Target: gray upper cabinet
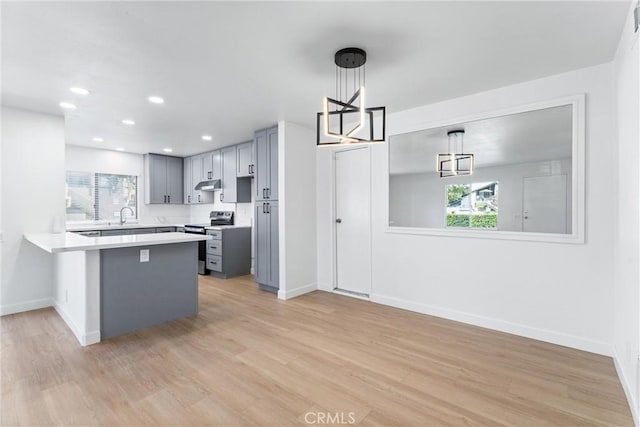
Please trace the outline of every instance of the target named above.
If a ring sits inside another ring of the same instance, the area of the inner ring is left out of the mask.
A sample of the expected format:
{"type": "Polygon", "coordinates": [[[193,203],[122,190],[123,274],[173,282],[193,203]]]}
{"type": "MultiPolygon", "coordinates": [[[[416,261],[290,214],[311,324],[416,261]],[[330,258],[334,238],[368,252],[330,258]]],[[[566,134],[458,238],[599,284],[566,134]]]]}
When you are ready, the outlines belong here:
{"type": "Polygon", "coordinates": [[[250,179],[237,177],[237,146],[233,146],[224,148],[220,150],[221,154],[222,172],[222,190],[220,193],[220,201],[227,203],[251,202],[251,184],[250,179]]]}
{"type": "Polygon", "coordinates": [[[176,157],[167,157],[167,202],[171,204],[183,204],[183,159],[176,157]]]}
{"type": "Polygon", "coordinates": [[[202,180],[214,180],[222,178],[221,172],[221,150],[215,150],[215,151],[203,154],[203,169],[202,180]]]}
{"type": "Polygon", "coordinates": [[[201,196],[201,191],[193,189],[197,184],[202,181],[202,178],[204,165],[202,156],[195,156],[190,158],[191,168],[191,203],[199,203],[201,196]]]}
{"type": "Polygon", "coordinates": [[[256,200],[278,200],[278,134],[277,127],[268,129],[259,131],[255,133],[254,144],[255,142],[255,154],[256,200]]]}
{"type": "Polygon", "coordinates": [[[236,177],[252,177],[254,174],[254,141],[249,141],[237,145],[237,166],[236,177]]]}
{"type": "Polygon", "coordinates": [[[175,157],[153,154],[145,154],[144,159],[145,187],[145,204],[183,204],[183,164],[182,159],[175,157]]]}
{"type": "Polygon", "coordinates": [[[192,197],[192,192],[194,185],[191,184],[192,180],[191,169],[191,158],[183,158],[183,175],[184,179],[183,196],[183,204],[190,204],[192,197]]]}

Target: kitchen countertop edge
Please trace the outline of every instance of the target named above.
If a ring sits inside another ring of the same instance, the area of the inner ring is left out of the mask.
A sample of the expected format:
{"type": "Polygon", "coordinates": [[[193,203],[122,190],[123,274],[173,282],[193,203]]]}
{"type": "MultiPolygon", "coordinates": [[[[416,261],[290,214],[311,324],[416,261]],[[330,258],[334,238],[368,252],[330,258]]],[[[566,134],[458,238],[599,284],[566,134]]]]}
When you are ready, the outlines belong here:
{"type": "Polygon", "coordinates": [[[84,251],[141,246],[148,246],[189,242],[195,242],[205,240],[210,240],[211,236],[200,234],[190,234],[179,232],[148,234],[113,236],[89,237],[70,232],[64,233],[46,233],[42,234],[30,233],[25,234],[24,238],[28,241],[49,253],[54,253],[78,251],[84,251]]]}

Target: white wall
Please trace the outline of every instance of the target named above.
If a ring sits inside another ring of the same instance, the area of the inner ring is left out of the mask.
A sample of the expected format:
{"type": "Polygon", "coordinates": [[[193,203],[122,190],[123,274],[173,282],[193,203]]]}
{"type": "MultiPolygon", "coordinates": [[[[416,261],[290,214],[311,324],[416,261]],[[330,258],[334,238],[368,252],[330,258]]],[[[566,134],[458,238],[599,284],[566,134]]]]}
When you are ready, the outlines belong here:
{"type": "Polygon", "coordinates": [[[293,123],[280,121],[278,125],[279,208],[280,288],[278,294],[279,299],[288,299],[316,289],[316,199],[315,195],[316,181],[316,140],[315,131],[293,123]]]}
{"type": "Polygon", "coordinates": [[[389,184],[390,202],[390,224],[395,226],[437,228],[445,228],[445,219],[446,185],[495,181],[499,181],[498,198],[499,202],[498,231],[522,231],[523,181],[525,177],[565,174],[567,178],[567,233],[571,235],[571,158],[551,161],[523,163],[480,168],[476,168],[472,177],[462,176],[441,179],[437,173],[395,174],[390,176],[389,184]]]}
{"type": "Polygon", "coordinates": [[[139,218],[141,222],[176,224],[189,222],[191,214],[189,206],[185,205],[144,205],[144,164],[142,155],[138,154],[68,145],[66,150],[65,163],[66,170],[133,175],[138,176],[138,198],[139,218]]]}
{"type": "Polygon", "coordinates": [[[631,9],[624,27],[623,34],[614,63],[616,83],[618,141],[616,153],[617,191],[617,217],[615,221],[614,267],[613,338],[616,366],[637,424],[640,423],[638,416],[638,387],[640,387],[638,365],[640,324],[639,298],[640,268],[639,262],[640,252],[639,228],[640,216],[639,207],[640,175],[639,168],[640,162],[638,144],[640,140],[639,102],[640,98],[640,49],[637,34],[633,34],[633,18],[631,9]]]}
{"type": "Polygon", "coordinates": [[[0,314],[5,314],[39,308],[51,305],[54,269],[52,256],[22,239],[24,233],[51,233],[54,217],[65,218],[65,186],[64,163],[65,149],[64,118],[20,110],[2,106],[2,161],[1,168],[2,226],[3,237],[2,250],[2,273],[0,295],[0,314]]]}
{"type": "MultiPolygon", "coordinates": [[[[378,302],[604,354],[612,353],[612,309],[613,227],[612,213],[615,203],[613,166],[616,160],[612,144],[615,131],[612,67],[610,63],[391,114],[387,123],[389,134],[402,133],[429,127],[433,123],[458,121],[470,116],[583,93],[587,93],[586,176],[586,244],[550,243],[436,236],[392,234],[387,232],[388,186],[388,158],[387,143],[372,146],[372,234],[373,278],[371,300],[378,302]],[[478,270],[486,272],[489,265],[492,274],[477,274],[478,270]]],[[[331,290],[333,279],[332,245],[333,241],[331,149],[318,150],[317,164],[318,266],[318,287],[331,290]]]]}

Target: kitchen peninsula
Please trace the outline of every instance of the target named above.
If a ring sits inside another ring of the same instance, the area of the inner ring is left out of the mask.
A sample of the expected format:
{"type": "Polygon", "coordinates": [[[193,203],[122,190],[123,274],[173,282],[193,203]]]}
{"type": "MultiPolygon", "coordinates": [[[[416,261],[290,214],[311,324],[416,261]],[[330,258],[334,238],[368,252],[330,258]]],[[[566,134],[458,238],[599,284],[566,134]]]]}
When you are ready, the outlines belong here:
{"type": "Polygon", "coordinates": [[[104,339],[175,319],[195,315],[198,310],[198,241],[210,240],[212,236],[171,232],[167,233],[93,237],[68,232],[56,234],[26,234],[24,239],[52,254],[56,271],[54,281],[54,307],[83,346],[97,343],[104,339]]]}

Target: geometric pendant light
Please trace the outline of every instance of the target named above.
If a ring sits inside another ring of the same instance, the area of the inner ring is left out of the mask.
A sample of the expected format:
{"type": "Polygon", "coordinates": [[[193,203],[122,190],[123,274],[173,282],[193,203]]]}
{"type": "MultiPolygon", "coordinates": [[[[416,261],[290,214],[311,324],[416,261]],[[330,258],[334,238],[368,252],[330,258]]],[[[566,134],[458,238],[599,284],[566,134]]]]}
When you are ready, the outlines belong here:
{"type": "Polygon", "coordinates": [[[437,155],[437,170],[440,174],[440,178],[466,175],[472,175],[474,166],[474,154],[465,154],[463,146],[465,131],[461,129],[449,131],[447,134],[448,138],[448,153],[440,154],[437,155]]]}
{"type": "Polygon", "coordinates": [[[336,67],[336,91],[335,98],[325,97],[323,101],[323,111],[317,113],[317,146],[334,146],[340,144],[385,142],[386,114],[385,107],[375,107],[367,108],[365,103],[366,63],[366,52],[360,48],[350,47],[339,50],[335,55],[334,60],[336,67]]]}

